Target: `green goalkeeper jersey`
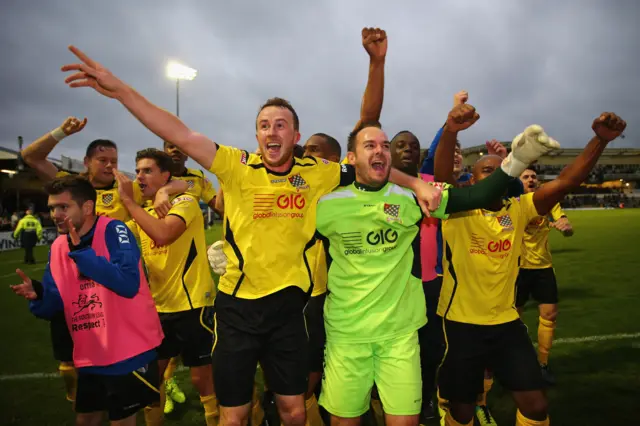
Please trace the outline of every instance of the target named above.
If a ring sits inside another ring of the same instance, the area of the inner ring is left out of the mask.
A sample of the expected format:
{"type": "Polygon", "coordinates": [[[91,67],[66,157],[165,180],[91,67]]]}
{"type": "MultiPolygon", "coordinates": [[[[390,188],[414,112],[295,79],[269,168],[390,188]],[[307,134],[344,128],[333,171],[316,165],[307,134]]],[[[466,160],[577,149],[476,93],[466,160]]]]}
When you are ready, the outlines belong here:
{"type": "MultiPolygon", "coordinates": [[[[317,208],[317,231],[328,246],[328,294],[325,304],[324,317],[327,341],[360,343],[382,341],[415,331],[426,323],[426,305],[421,283],[419,226],[423,216],[413,192],[390,183],[377,190],[354,183],[320,198],[317,208]]],[[[449,193],[444,190],[439,208],[432,213],[433,217],[444,219],[449,193]]]]}

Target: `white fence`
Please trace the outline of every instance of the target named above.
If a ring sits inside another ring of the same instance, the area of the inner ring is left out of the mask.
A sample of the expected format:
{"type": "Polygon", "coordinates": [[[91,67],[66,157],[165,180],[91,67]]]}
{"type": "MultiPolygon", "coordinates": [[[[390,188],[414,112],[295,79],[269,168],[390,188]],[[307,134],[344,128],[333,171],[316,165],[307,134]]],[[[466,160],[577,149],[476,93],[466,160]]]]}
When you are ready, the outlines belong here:
{"type": "MultiPolygon", "coordinates": [[[[5,251],[17,249],[21,248],[20,240],[13,239],[13,232],[6,232],[0,232],[0,251],[5,251]]],[[[49,227],[47,228],[43,228],[43,237],[37,244],[38,246],[45,245],[50,245],[55,239],[58,235],[57,231],[55,227],[49,227]]]]}

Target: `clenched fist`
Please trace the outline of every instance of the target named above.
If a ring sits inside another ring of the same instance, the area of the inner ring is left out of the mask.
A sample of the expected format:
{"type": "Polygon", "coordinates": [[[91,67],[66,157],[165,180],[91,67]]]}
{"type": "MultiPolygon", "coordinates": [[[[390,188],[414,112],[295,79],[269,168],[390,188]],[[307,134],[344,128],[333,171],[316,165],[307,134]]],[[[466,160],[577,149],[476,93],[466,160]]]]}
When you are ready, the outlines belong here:
{"type": "Polygon", "coordinates": [[[459,104],[451,110],[447,118],[446,127],[448,131],[455,132],[466,130],[476,122],[480,117],[473,106],[469,104],[459,104]]]}
{"type": "Polygon", "coordinates": [[[67,137],[81,131],[87,123],[87,119],[86,117],[81,121],[75,117],[68,117],[62,124],[60,127],[67,137]]]}
{"type": "Polygon", "coordinates": [[[386,32],[378,28],[363,28],[362,33],[362,44],[372,60],[382,60],[385,58],[387,51],[387,41],[386,32]]]}
{"type": "Polygon", "coordinates": [[[626,122],[614,113],[608,112],[603,112],[599,117],[595,119],[592,125],[592,128],[596,135],[598,137],[602,140],[607,143],[611,142],[622,134],[626,127],[626,122]]]}

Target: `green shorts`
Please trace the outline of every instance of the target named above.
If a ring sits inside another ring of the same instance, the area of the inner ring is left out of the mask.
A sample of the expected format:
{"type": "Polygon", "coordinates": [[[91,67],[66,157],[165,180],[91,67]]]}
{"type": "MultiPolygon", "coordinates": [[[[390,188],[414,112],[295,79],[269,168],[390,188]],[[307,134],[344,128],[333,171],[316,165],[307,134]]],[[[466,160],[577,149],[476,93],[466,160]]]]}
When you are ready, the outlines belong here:
{"type": "Polygon", "coordinates": [[[338,417],[349,418],[359,417],[369,410],[372,387],[376,384],[385,413],[392,415],[417,415],[421,412],[422,386],[418,335],[417,331],[393,339],[372,343],[335,343],[327,340],[325,352],[325,365],[321,393],[319,403],[330,413],[338,417]]]}

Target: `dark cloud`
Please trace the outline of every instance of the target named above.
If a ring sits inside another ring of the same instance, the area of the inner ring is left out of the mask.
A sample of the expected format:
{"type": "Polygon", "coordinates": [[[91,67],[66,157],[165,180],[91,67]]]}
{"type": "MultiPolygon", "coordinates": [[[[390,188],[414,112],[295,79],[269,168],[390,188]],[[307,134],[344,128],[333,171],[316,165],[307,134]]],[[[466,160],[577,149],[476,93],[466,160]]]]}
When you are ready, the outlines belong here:
{"type": "Polygon", "coordinates": [[[1,145],[15,147],[15,137],[22,135],[27,143],[53,128],[69,115],[88,116],[89,124],[82,133],[64,141],[53,153],[81,158],[88,140],[108,137],[120,144],[121,167],[132,171],[134,151],[149,146],[160,146],[160,141],[134,119],[115,101],[106,99],[87,89],[68,90],[58,67],[75,59],[65,48],[75,43],[159,106],[175,110],[175,84],[163,75],[168,59],[176,59],[199,70],[197,79],[181,84],[180,101],[181,118],[192,127],[220,143],[255,149],[254,121],[258,106],[270,96],[289,98],[300,114],[303,138],[315,132],[328,132],[343,141],[357,119],[369,61],[359,42],[362,26],[382,26],[390,35],[383,123],[390,136],[400,129],[413,129],[426,148],[437,128],[444,122],[454,92],[464,88],[470,92],[470,102],[478,109],[482,119],[460,137],[466,147],[493,138],[509,140],[532,122],[541,124],[566,147],[582,147],[591,136],[590,123],[600,111],[615,111],[629,122],[626,139],[614,142],[613,146],[638,146],[640,109],[640,59],[638,53],[640,4],[632,1],[497,2],[481,3],[472,1],[422,2],[354,1],[281,2],[123,1],[71,3],[60,0],[33,2],[12,0],[5,2],[0,20],[2,47],[1,145]]]}

